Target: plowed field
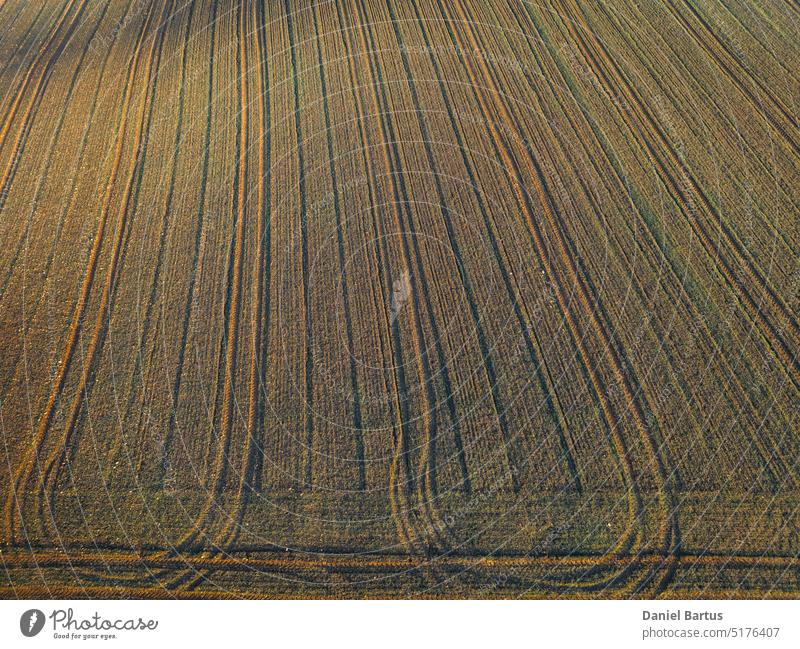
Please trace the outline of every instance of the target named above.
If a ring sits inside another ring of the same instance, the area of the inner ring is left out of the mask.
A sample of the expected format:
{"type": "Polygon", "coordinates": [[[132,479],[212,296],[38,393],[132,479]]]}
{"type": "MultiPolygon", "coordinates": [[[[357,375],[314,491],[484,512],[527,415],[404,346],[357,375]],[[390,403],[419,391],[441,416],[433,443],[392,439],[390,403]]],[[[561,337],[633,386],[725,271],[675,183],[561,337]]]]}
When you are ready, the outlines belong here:
{"type": "Polygon", "coordinates": [[[0,597],[797,597],[800,593],[800,127],[800,10],[793,0],[535,0],[0,0],[0,597]]]}

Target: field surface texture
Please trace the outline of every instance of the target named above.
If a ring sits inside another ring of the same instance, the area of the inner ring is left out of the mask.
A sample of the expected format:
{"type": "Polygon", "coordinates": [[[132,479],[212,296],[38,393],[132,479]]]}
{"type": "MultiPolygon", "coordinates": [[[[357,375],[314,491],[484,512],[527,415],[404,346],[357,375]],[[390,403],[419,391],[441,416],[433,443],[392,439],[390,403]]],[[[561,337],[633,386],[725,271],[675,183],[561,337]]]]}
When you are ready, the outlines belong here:
{"type": "Polygon", "coordinates": [[[800,10],[793,0],[39,0],[0,1],[0,597],[800,597],[800,265],[800,10]]]}

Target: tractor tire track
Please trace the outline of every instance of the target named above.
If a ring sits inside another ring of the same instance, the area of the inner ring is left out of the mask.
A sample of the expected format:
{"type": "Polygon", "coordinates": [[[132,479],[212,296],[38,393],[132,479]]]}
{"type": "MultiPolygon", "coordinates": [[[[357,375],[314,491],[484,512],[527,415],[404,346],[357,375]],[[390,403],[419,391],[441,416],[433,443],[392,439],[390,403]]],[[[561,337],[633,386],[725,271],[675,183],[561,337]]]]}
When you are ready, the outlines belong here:
{"type": "MultiPolygon", "coordinates": [[[[640,130],[644,124],[648,125],[672,163],[678,168],[693,194],[699,198],[703,207],[711,214],[739,258],[741,265],[756,285],[765,291],[764,300],[782,316],[791,333],[797,339],[800,335],[796,321],[757,270],[699,184],[682,161],[664,133],[609,55],[601,42],[593,38],[597,53],[606,62],[603,67],[592,53],[586,40],[574,26],[583,24],[583,13],[576,8],[577,13],[569,12],[574,18],[564,22],[586,57],[589,64],[610,88],[619,87],[628,101],[630,107],[641,116],[641,124],[633,122],[626,111],[618,111],[638,135],[661,171],[668,185],[677,197],[683,212],[715,266],[728,284],[748,307],[751,317],[759,323],[761,332],[776,357],[783,363],[787,373],[796,386],[800,388],[800,364],[787,343],[763,313],[762,303],[757,303],[742,283],[735,281],[733,267],[713,246],[710,234],[698,218],[696,210],[687,207],[695,204],[676,179],[650,140],[640,130]],[[606,67],[619,82],[614,85],[606,74],[606,67]]],[[[593,34],[588,25],[582,29],[588,34],[593,34]]]]}
{"type": "Polygon", "coordinates": [[[237,118],[238,137],[236,150],[237,164],[234,180],[234,237],[228,262],[228,275],[229,283],[226,296],[224,350],[224,366],[221,410],[219,418],[219,434],[216,438],[209,478],[210,487],[204,507],[192,526],[175,545],[178,550],[196,549],[197,544],[203,545],[214,540],[212,530],[204,529],[214,516],[214,510],[226,486],[230,450],[233,434],[235,368],[239,341],[239,321],[241,305],[243,266],[247,212],[247,180],[249,165],[249,141],[248,130],[249,116],[247,63],[248,55],[245,11],[240,3],[237,7],[238,26],[237,37],[237,58],[239,69],[237,84],[239,95],[239,110],[237,118]]]}
{"type": "Polygon", "coordinates": [[[672,0],[666,0],[665,5],[669,11],[698,45],[716,61],[720,69],[735,85],[740,91],[767,120],[774,130],[779,134],[794,153],[796,158],[800,161],[800,145],[789,133],[800,131],[800,124],[778,98],[755,76],[734,57],[706,21],[689,0],[683,2],[703,29],[705,39],[676,7],[672,0]],[[767,100],[772,109],[768,113],[766,104],[758,97],[757,98],[735,71],[734,66],[740,69],[753,83],[767,100]],[[776,109],[778,114],[773,113],[776,109]]]}
{"type": "Polygon", "coordinates": [[[83,0],[66,28],[65,33],[52,54],[44,65],[40,75],[36,81],[33,90],[29,92],[29,87],[33,82],[34,74],[40,66],[49,47],[55,40],[58,33],[67,21],[67,17],[77,0],[69,0],[56,23],[44,40],[35,58],[29,65],[28,70],[22,82],[13,99],[0,127],[0,151],[4,148],[10,130],[25,97],[32,96],[33,98],[27,109],[23,122],[27,122],[37,103],[35,99],[41,95],[46,87],[53,67],[60,57],[79,23],[81,17],[89,3],[89,0],[83,0]]]}
{"type": "MultiPolygon", "coordinates": [[[[367,177],[374,180],[367,183],[374,245],[374,252],[382,301],[377,310],[382,314],[387,337],[390,342],[392,363],[391,386],[389,393],[393,395],[393,415],[395,419],[393,453],[390,468],[389,495],[391,512],[397,528],[400,541],[408,550],[414,550],[418,537],[408,504],[405,494],[407,490],[400,487],[400,482],[403,478],[400,474],[404,472],[407,486],[412,481],[410,466],[402,450],[408,446],[405,440],[410,437],[409,399],[399,324],[396,318],[392,321],[389,317],[392,273],[389,252],[385,247],[387,237],[378,207],[387,203],[381,197],[372,151],[380,146],[370,141],[366,125],[368,117],[362,90],[366,87],[375,89],[372,84],[359,85],[357,81],[358,75],[354,68],[354,61],[357,55],[353,34],[357,27],[347,27],[339,3],[335,3],[339,32],[347,36],[343,38],[348,66],[350,92],[358,117],[357,121],[363,162],[367,177]]],[[[377,103],[377,96],[373,93],[373,100],[377,103]]]]}
{"type": "MultiPolygon", "coordinates": [[[[124,188],[111,255],[94,329],[88,348],[83,356],[83,369],[77,391],[71,406],[60,444],[55,447],[46,461],[39,483],[39,508],[40,520],[44,521],[45,503],[50,511],[50,519],[54,524],[53,506],[55,499],[55,491],[62,467],[66,465],[72,474],[71,460],[79,441],[76,427],[83,406],[87,404],[95,376],[98,355],[102,349],[108,329],[114,301],[114,292],[126,251],[126,236],[129,231],[131,206],[135,209],[138,199],[142,170],[147,150],[153,111],[153,99],[157,86],[159,65],[162,53],[166,28],[166,18],[169,14],[173,0],[168,0],[158,21],[145,74],[146,83],[141,108],[141,113],[134,140],[130,174],[124,188]]],[[[153,10],[148,17],[157,13],[153,10]]]]}
{"type": "MultiPolygon", "coordinates": [[[[127,129],[135,78],[142,58],[142,45],[153,14],[148,12],[147,18],[143,23],[133,50],[133,60],[125,83],[121,117],[117,132],[111,173],[102,199],[99,222],[92,245],[79,299],[76,305],[58,372],[44,412],[41,416],[29,450],[15,474],[14,484],[5,505],[5,521],[7,538],[13,542],[17,540],[16,519],[17,513],[21,516],[24,503],[24,491],[35,468],[39,467],[39,460],[74,356],[93,284],[111,207],[111,197],[122,162],[124,135],[127,129]]],[[[146,77],[149,78],[156,48],[151,47],[149,60],[146,66],[146,77]]]]}
{"type": "MultiPolygon", "coordinates": [[[[592,329],[603,347],[611,364],[618,384],[622,389],[628,401],[628,409],[634,417],[636,427],[648,451],[654,477],[659,485],[658,494],[661,509],[660,534],[666,556],[675,557],[679,537],[670,482],[661,453],[645,422],[640,401],[636,397],[624,370],[618,351],[596,311],[591,306],[592,300],[583,270],[579,274],[580,265],[555,216],[555,209],[545,184],[543,173],[531,151],[526,151],[526,174],[534,183],[540,206],[554,234],[560,257],[591,320],[592,329]]],[[[547,248],[539,225],[533,215],[533,209],[515,159],[501,138],[494,138],[504,146],[500,151],[507,167],[515,172],[514,188],[526,215],[530,231],[540,255],[540,259],[552,284],[557,287],[556,295],[588,370],[591,366],[578,323],[569,309],[563,286],[546,253],[547,248]]],[[[598,377],[591,369],[590,374],[596,392],[601,398],[601,404],[608,421],[617,424],[611,429],[620,458],[627,456],[627,448],[620,433],[616,428],[618,424],[611,403],[607,402],[598,377]]],[[[481,57],[477,58],[483,77],[490,81],[500,99],[496,104],[506,124],[516,132],[515,123],[498,90],[497,82],[481,57]]],[[[472,27],[474,23],[464,15],[465,6],[458,2],[455,6],[459,16],[455,20],[464,25],[466,34],[470,41],[469,47],[456,43],[463,51],[482,51],[477,42],[472,27]]],[[[463,60],[476,89],[483,86],[477,81],[468,58],[463,60]]],[[[481,93],[476,92],[476,96],[486,115],[490,116],[481,93]]],[[[650,580],[653,575],[648,575],[636,586],[637,590],[650,580]]],[[[443,15],[450,15],[437,0],[443,15]]],[[[491,119],[487,119],[487,124],[492,125],[491,119]]]]}
{"type": "MultiPolygon", "coordinates": [[[[722,369],[721,375],[731,377],[739,383],[739,390],[735,394],[731,393],[728,384],[723,382],[722,386],[730,405],[735,407],[739,394],[749,394],[747,386],[741,383],[738,372],[731,368],[726,355],[722,353],[723,341],[709,329],[708,315],[702,311],[703,298],[690,288],[697,285],[697,280],[693,278],[687,279],[688,267],[679,268],[676,253],[664,236],[655,226],[654,211],[641,193],[631,186],[627,175],[615,153],[590,111],[567,67],[544,30],[543,26],[531,12],[526,12],[534,28],[545,44],[551,57],[560,71],[567,85],[586,118],[593,133],[615,173],[622,191],[629,193],[635,208],[635,212],[640,215],[656,256],[662,256],[668,261],[668,265],[678,290],[676,297],[695,318],[691,321],[697,322],[706,334],[697,338],[703,344],[706,357],[718,360],[722,369]],[[713,349],[706,344],[707,339],[713,343],[713,349]]],[[[777,485],[778,481],[771,467],[767,464],[765,468],[773,484],[777,485]]],[[[754,429],[758,427],[756,422],[752,422],[754,429]]],[[[739,408],[745,412],[746,406],[739,408]]],[[[752,399],[749,404],[754,407],[752,399]]]]}
{"type": "MultiPolygon", "coordinates": [[[[428,296],[427,283],[416,246],[408,241],[410,233],[414,232],[410,204],[400,163],[400,159],[379,60],[377,56],[369,61],[371,76],[370,88],[376,112],[380,115],[381,147],[386,168],[390,175],[394,201],[393,210],[398,229],[401,234],[403,268],[411,287],[410,300],[413,316],[412,336],[419,375],[426,402],[422,416],[424,440],[431,439],[437,428],[437,406],[422,320],[421,308],[419,303],[420,295],[428,296]],[[419,279],[412,271],[416,259],[419,279]]],[[[390,492],[393,496],[392,507],[398,523],[406,528],[406,534],[412,546],[426,555],[436,552],[431,537],[437,534],[438,527],[429,521],[420,527],[415,521],[419,507],[414,501],[416,479],[411,466],[411,439],[409,426],[402,426],[398,434],[390,479],[390,492]]],[[[362,51],[369,56],[378,51],[365,4],[353,0],[359,21],[358,29],[363,47],[362,51]]],[[[396,317],[392,325],[399,339],[399,324],[396,317]]],[[[403,420],[408,422],[406,410],[403,420]]],[[[409,397],[404,390],[406,403],[409,397]]]]}

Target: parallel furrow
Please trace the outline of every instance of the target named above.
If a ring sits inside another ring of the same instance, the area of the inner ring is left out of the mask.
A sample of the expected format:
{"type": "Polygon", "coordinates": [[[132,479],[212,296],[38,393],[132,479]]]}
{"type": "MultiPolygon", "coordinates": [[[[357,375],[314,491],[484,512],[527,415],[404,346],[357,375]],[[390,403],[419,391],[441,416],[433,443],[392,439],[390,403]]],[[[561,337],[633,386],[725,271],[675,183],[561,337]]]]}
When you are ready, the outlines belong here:
{"type": "MultiPolygon", "coordinates": [[[[628,408],[634,418],[637,429],[648,450],[654,476],[660,485],[658,490],[661,509],[660,531],[666,552],[674,552],[677,542],[677,528],[669,485],[671,479],[664,466],[660,451],[645,422],[641,404],[636,397],[622,366],[615,346],[592,304],[592,300],[571,246],[567,241],[555,215],[539,164],[529,150],[524,158],[527,177],[533,182],[540,206],[555,238],[562,265],[566,270],[591,321],[592,329],[612,364],[616,379],[628,401],[628,408]]],[[[623,462],[628,453],[627,445],[618,428],[619,424],[600,380],[595,372],[577,320],[570,309],[563,283],[548,256],[543,233],[526,190],[522,174],[510,149],[494,127],[490,112],[482,94],[476,92],[477,98],[487,116],[487,125],[495,132],[494,139],[499,145],[499,151],[506,166],[514,172],[514,189],[524,213],[542,263],[551,282],[557,288],[556,295],[599,399],[607,421],[611,424],[611,433],[620,458],[623,462]]],[[[464,51],[483,51],[475,39],[472,21],[464,15],[462,4],[456,4],[457,20],[470,40],[467,46],[458,39],[457,46],[464,51]]],[[[513,131],[519,130],[501,97],[495,104],[500,112],[506,125],[513,131]]],[[[634,493],[632,476],[627,476],[628,487],[634,500],[629,504],[629,512],[634,520],[638,518],[639,496],[634,493]]],[[[475,89],[482,87],[469,58],[462,58],[475,89]]],[[[497,84],[482,58],[477,59],[484,78],[496,89],[497,84]]],[[[438,3],[441,11],[446,15],[450,14],[438,3]]]]}
{"type": "Polygon", "coordinates": [[[713,244],[713,237],[698,217],[698,211],[687,191],[698,197],[706,211],[713,215],[722,232],[738,254],[741,266],[753,280],[753,284],[765,290],[764,299],[782,315],[789,330],[797,338],[799,325],[755,268],[752,262],[738,243],[697,181],[682,161],[657,122],[652,116],[599,40],[592,38],[595,47],[590,49],[587,38],[581,34],[593,34],[587,26],[577,30],[576,25],[582,25],[583,14],[577,9],[563,14],[573,17],[564,22],[589,63],[609,88],[618,88],[629,103],[632,111],[619,111],[646,147],[651,157],[657,164],[665,181],[677,198],[681,210],[709,256],[731,289],[737,293],[753,319],[760,324],[760,331],[796,386],[800,386],[800,363],[773,323],[766,318],[762,304],[757,302],[743,283],[735,279],[732,265],[713,244]],[[668,164],[642,129],[648,128],[669,159],[669,163],[679,169],[682,177],[690,187],[686,188],[675,177],[668,164]],[[639,116],[638,120],[631,119],[631,113],[639,116]]]}
{"type": "MultiPolygon", "coordinates": [[[[45,474],[39,465],[41,454],[75,354],[89,300],[108,223],[113,191],[122,165],[125,135],[131,110],[134,82],[145,51],[142,46],[155,11],[148,13],[133,48],[133,60],[126,80],[123,98],[122,116],[118,127],[112,168],[101,204],[99,223],[93,241],[79,299],[76,305],[58,371],[45,409],[39,420],[36,432],[29,448],[14,477],[14,485],[6,502],[5,519],[8,539],[17,540],[17,516],[21,515],[28,483],[34,471],[38,468],[40,473],[39,488],[39,499],[43,499],[44,480],[45,474]]],[[[144,74],[149,87],[156,50],[157,39],[153,39],[144,69],[144,74]]],[[[146,113],[146,101],[143,101],[136,142],[140,142],[146,113]]],[[[46,466],[53,466],[60,453],[66,450],[68,439],[55,449],[56,456],[51,455],[46,466]]],[[[123,235],[124,222],[118,224],[115,253],[123,235]]],[[[101,330],[105,319],[105,308],[100,308],[98,320],[101,330]]],[[[107,304],[110,288],[107,281],[103,296],[103,303],[107,304]]],[[[137,145],[131,168],[136,169],[139,152],[137,145]]],[[[116,263],[112,263],[107,280],[112,280],[116,263]]],[[[82,382],[84,387],[89,378],[84,371],[82,382]]],[[[97,327],[92,341],[99,342],[97,327]]],[[[77,403],[80,407],[81,394],[79,390],[77,403]]],[[[112,260],[117,256],[112,252],[112,260]]]]}

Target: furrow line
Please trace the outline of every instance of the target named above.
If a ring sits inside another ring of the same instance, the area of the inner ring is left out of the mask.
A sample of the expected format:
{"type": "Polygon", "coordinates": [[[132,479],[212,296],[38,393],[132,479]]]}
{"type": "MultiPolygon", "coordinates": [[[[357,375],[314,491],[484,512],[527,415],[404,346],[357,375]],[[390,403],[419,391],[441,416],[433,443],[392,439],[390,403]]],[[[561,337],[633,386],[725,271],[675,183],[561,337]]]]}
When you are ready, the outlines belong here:
{"type": "MultiPolygon", "coordinates": [[[[141,48],[152,14],[148,13],[147,19],[143,23],[133,50],[133,59],[125,84],[121,118],[117,133],[113,163],[102,201],[99,222],[93,242],[79,299],[76,305],[65,346],[51,393],[44,412],[40,418],[34,438],[14,477],[14,484],[7,499],[5,509],[5,519],[7,538],[14,543],[16,536],[16,514],[22,515],[24,500],[24,490],[33,471],[38,465],[41,452],[73,359],[92,287],[107,224],[113,190],[122,160],[124,137],[128,121],[135,77],[140,63],[142,52],[141,48]]],[[[152,61],[153,49],[148,67],[152,61]]]]}
{"type": "Polygon", "coordinates": [[[213,515],[213,510],[225,488],[228,471],[229,455],[233,436],[234,398],[236,359],[239,343],[239,322],[241,307],[243,264],[245,242],[249,137],[248,132],[249,111],[248,98],[247,55],[247,24],[245,10],[239,2],[237,8],[237,49],[239,105],[237,120],[238,139],[236,149],[237,165],[234,180],[234,226],[235,232],[228,262],[228,273],[229,283],[226,294],[224,350],[224,367],[221,411],[219,418],[219,433],[216,439],[210,476],[210,488],[203,509],[191,527],[176,544],[177,549],[183,550],[192,547],[201,535],[205,538],[200,543],[215,540],[212,532],[204,528],[213,515]]]}
{"type": "MultiPolygon", "coordinates": [[[[592,328],[612,364],[615,376],[627,399],[639,433],[648,448],[654,476],[659,483],[658,496],[662,510],[660,529],[666,551],[673,555],[676,549],[677,532],[668,477],[654,439],[645,425],[640,403],[635,397],[607,331],[591,304],[584,278],[577,272],[578,263],[558,224],[538,161],[533,156],[531,151],[526,151],[527,174],[534,182],[538,199],[545,217],[555,235],[560,257],[578,291],[578,295],[591,319],[592,328]]],[[[596,393],[600,396],[601,406],[609,422],[614,422],[612,433],[620,458],[626,457],[628,452],[623,437],[616,428],[619,423],[615,418],[612,405],[607,401],[599,379],[591,366],[590,359],[579,330],[579,326],[569,307],[562,284],[546,252],[545,240],[533,212],[517,163],[502,138],[496,136],[495,140],[502,145],[500,151],[507,168],[514,169],[514,188],[527,219],[529,230],[540,253],[541,261],[552,284],[557,288],[556,295],[590,375],[596,393]]],[[[471,21],[463,14],[463,5],[457,4],[456,9],[459,13],[459,21],[466,26],[465,32],[470,39],[471,50],[478,52],[482,51],[475,40],[471,21]]],[[[514,130],[515,122],[501,98],[497,103],[505,123],[514,130]]],[[[483,77],[487,79],[497,88],[497,81],[479,56],[478,62],[483,71],[483,77]]],[[[464,59],[474,85],[480,88],[469,59],[464,59]]],[[[632,505],[628,507],[631,513],[641,508],[632,505]]],[[[481,93],[476,93],[480,103],[485,104],[481,93]]],[[[487,122],[495,130],[490,118],[487,122]]],[[[489,110],[484,107],[484,112],[489,115],[489,110]]],[[[635,503],[641,497],[637,493],[635,503]]]]}
{"type": "MultiPolygon", "coordinates": [[[[39,66],[44,58],[46,52],[55,40],[58,33],[67,20],[73,6],[77,0],[69,0],[65,6],[56,23],[45,38],[34,60],[29,64],[27,73],[15,95],[13,100],[0,128],[0,150],[3,149],[12,124],[16,116],[24,97],[32,94],[34,98],[39,97],[47,83],[49,72],[62,53],[76,28],[84,11],[88,5],[89,0],[83,0],[68,26],[66,32],[53,53],[47,61],[36,83],[32,93],[29,92],[29,87],[39,66]]],[[[36,102],[32,100],[27,109],[26,118],[34,108],[36,102]]]]}
{"type": "MultiPolygon", "coordinates": [[[[423,329],[419,301],[420,291],[427,295],[427,285],[422,266],[418,262],[419,280],[411,271],[414,266],[411,247],[407,241],[411,226],[402,217],[403,207],[409,219],[411,209],[403,178],[393,125],[389,116],[388,101],[377,55],[373,60],[372,54],[379,50],[375,43],[366,7],[354,0],[360,22],[359,31],[362,38],[363,50],[370,58],[371,82],[370,86],[373,102],[380,117],[381,133],[381,149],[387,170],[390,174],[394,200],[393,211],[401,237],[404,270],[411,286],[410,302],[413,314],[412,336],[419,375],[425,395],[426,405],[422,416],[426,439],[436,433],[436,403],[423,329]],[[422,288],[418,287],[418,281],[422,281],[422,288]]],[[[411,438],[407,426],[402,426],[396,446],[390,481],[390,490],[395,496],[396,515],[403,521],[409,531],[408,535],[423,553],[431,552],[430,540],[425,532],[432,533],[435,528],[419,531],[414,521],[416,514],[413,498],[415,479],[411,466],[411,438]],[[401,466],[405,468],[405,482],[401,476],[401,466]]],[[[399,323],[396,317],[392,325],[399,333],[399,323]]],[[[408,421],[406,411],[404,420],[408,421]]]]}
{"type": "Polygon", "coordinates": [[[363,491],[366,487],[364,443],[362,427],[360,393],[358,383],[353,338],[353,329],[345,258],[344,235],[336,172],[328,95],[320,35],[317,4],[312,10],[316,41],[316,47],[321,85],[329,166],[333,195],[333,203],[336,222],[337,246],[339,270],[342,281],[343,303],[347,349],[349,358],[353,413],[353,424],[355,431],[356,460],[358,464],[358,488],[363,491]]]}
{"type": "Polygon", "coordinates": [[[791,148],[797,158],[800,158],[800,146],[790,134],[785,124],[780,123],[782,119],[788,122],[788,127],[796,132],[800,129],[798,122],[783,105],[758,78],[751,74],[728,50],[724,44],[702,16],[689,1],[683,0],[685,4],[701,26],[708,37],[704,38],[691,24],[675,6],[672,0],[668,0],[665,4],[671,13],[698,44],[715,60],[722,71],[736,86],[745,97],[750,101],[791,148]],[[741,69],[750,79],[769,102],[778,112],[779,116],[767,112],[764,102],[752,92],[733,69],[733,64],[741,69]]]}
{"type": "MultiPolygon", "coordinates": [[[[403,497],[404,490],[398,490],[400,466],[399,452],[409,434],[407,430],[409,424],[408,395],[402,346],[398,322],[389,318],[389,296],[391,292],[391,267],[389,252],[381,242],[387,241],[382,219],[377,206],[383,204],[380,195],[380,188],[377,182],[378,174],[372,159],[373,146],[367,132],[367,114],[362,93],[362,86],[356,82],[358,76],[354,69],[355,45],[352,32],[356,29],[346,27],[340,4],[335,2],[339,31],[347,35],[343,39],[348,64],[349,82],[352,98],[357,110],[357,120],[363,161],[369,180],[367,184],[373,233],[375,262],[378,271],[382,302],[380,310],[391,345],[391,353],[393,365],[392,377],[394,401],[395,429],[394,451],[390,471],[389,497],[391,512],[402,544],[408,549],[413,550],[416,539],[412,521],[406,520],[405,513],[409,509],[403,497]]],[[[405,463],[406,481],[410,482],[409,464],[405,463]]]]}
{"type": "MultiPolygon", "coordinates": [[[[607,63],[602,67],[591,52],[585,39],[571,22],[568,27],[595,69],[611,87],[615,85],[623,90],[632,108],[641,114],[674,165],[688,183],[692,191],[700,200],[703,206],[713,217],[742,262],[742,266],[755,284],[765,292],[764,298],[783,318],[794,338],[800,337],[800,331],[797,322],[758,271],[741,245],[727,226],[697,181],[683,162],[666,135],[650,113],[606,50],[602,42],[593,37],[597,52],[607,63]],[[616,84],[612,84],[604,71],[605,66],[620,81],[616,84]]],[[[750,310],[751,314],[761,325],[762,334],[775,355],[784,363],[787,373],[795,384],[800,388],[800,364],[786,342],[763,313],[762,305],[755,300],[741,282],[735,281],[733,269],[728,261],[714,249],[712,238],[692,207],[693,203],[649,139],[642,134],[638,125],[632,123],[635,132],[640,133],[641,140],[657,163],[672,190],[679,199],[681,209],[718,270],[750,310]]],[[[619,111],[625,120],[631,121],[626,111],[619,111]]],[[[594,34],[588,26],[582,28],[589,34],[594,34]]],[[[581,24],[581,19],[574,18],[576,24],[581,24]]]]}
{"type": "MultiPolygon", "coordinates": [[[[715,346],[713,350],[706,346],[709,357],[719,358],[721,363],[727,363],[727,357],[723,354],[717,337],[710,331],[706,315],[701,312],[699,305],[701,298],[692,292],[689,286],[698,283],[693,279],[688,283],[684,270],[677,269],[675,255],[671,248],[654,226],[653,210],[642,195],[631,185],[625,172],[611,145],[603,134],[576,85],[541,24],[532,13],[525,12],[545,44],[551,57],[556,64],[572,94],[586,118],[594,135],[597,139],[623,190],[629,193],[637,213],[641,216],[650,240],[652,249],[665,258],[668,262],[669,268],[676,281],[678,292],[677,298],[692,312],[698,316],[698,321],[705,331],[709,340],[713,341],[715,346]]],[[[738,378],[738,374],[728,364],[724,364],[724,375],[738,378]]],[[[745,386],[740,385],[742,392],[747,392],[745,386]]],[[[732,406],[735,401],[730,397],[732,406]]],[[[698,339],[704,342],[704,337],[698,339]]]]}
{"type": "MultiPolygon", "coordinates": [[[[71,455],[78,443],[76,428],[80,412],[89,395],[94,378],[98,354],[103,345],[109,324],[115,286],[125,253],[124,241],[130,220],[129,214],[132,203],[136,203],[149,134],[154,96],[158,78],[158,68],[162,52],[165,34],[164,17],[168,15],[173,0],[168,0],[164,7],[152,44],[145,72],[145,92],[142,99],[141,110],[134,141],[131,169],[120,203],[116,232],[110,253],[111,257],[104,284],[92,337],[83,357],[83,369],[75,396],[71,406],[61,441],[53,450],[47,460],[39,481],[39,518],[44,522],[43,512],[46,504],[50,514],[50,520],[55,523],[53,508],[56,487],[62,465],[66,464],[71,469],[71,455]],[[50,495],[45,495],[49,485],[50,495]]],[[[107,210],[104,210],[103,222],[107,220],[107,210]]],[[[153,11],[148,14],[148,19],[157,12],[153,11]]]]}

